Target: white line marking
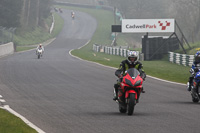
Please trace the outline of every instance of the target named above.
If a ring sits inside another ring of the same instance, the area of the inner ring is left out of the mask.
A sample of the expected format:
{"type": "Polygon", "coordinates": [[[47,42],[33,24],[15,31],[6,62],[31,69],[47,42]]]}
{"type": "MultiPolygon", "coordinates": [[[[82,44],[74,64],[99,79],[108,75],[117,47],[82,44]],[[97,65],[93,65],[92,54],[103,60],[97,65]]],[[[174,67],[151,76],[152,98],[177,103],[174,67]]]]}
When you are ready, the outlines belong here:
{"type": "Polygon", "coordinates": [[[186,84],[175,82],[170,81],[161,79],[151,76],[148,75],[146,76],[157,80],[163,81],[169,83],[180,85],[186,86],[188,84],[186,84]]]}
{"type": "Polygon", "coordinates": [[[5,99],[0,99],[0,103],[1,101],[2,103],[7,101],[3,100],[5,99]]]}
{"type": "Polygon", "coordinates": [[[2,95],[0,95],[0,98],[2,98],[2,95]]]}
{"type": "Polygon", "coordinates": [[[80,49],[87,45],[91,40],[90,39],[87,43],[86,41],[86,44],[78,48],[79,49],[80,49]]]}
{"type": "Polygon", "coordinates": [[[39,128],[29,121],[24,117],[16,112],[7,105],[4,106],[0,108],[5,109],[8,111],[21,119],[29,126],[34,129],[39,133],[46,133],[44,131],[39,128]]]}
{"type": "MultiPolygon", "coordinates": [[[[69,51],[69,53],[71,56],[76,58],[80,60],[92,63],[105,67],[113,69],[117,69],[117,68],[104,65],[103,65],[99,63],[94,62],[82,59],[78,57],[71,54],[71,52],[75,49],[73,49],[69,51]]],[[[158,78],[148,75],[147,76],[147,77],[161,81],[173,84],[186,86],[186,84],[174,82],[166,80],[165,80],[158,78]]],[[[88,44],[90,42],[88,41],[84,46],[88,44]]],[[[79,49],[82,47],[78,48],[79,49]]]]}

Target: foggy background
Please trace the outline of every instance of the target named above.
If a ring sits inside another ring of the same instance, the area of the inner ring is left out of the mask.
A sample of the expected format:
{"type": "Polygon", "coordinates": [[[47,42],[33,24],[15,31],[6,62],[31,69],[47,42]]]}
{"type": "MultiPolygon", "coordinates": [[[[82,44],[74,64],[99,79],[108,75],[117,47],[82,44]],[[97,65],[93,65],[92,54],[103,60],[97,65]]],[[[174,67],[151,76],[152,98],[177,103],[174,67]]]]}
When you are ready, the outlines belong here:
{"type": "MultiPolygon", "coordinates": [[[[156,19],[163,18],[175,18],[189,42],[193,43],[199,41],[200,31],[199,33],[200,25],[200,0],[54,0],[57,1],[86,4],[97,5],[104,5],[108,6],[117,7],[117,8],[125,19],[149,19],[158,18],[156,19]]],[[[48,31],[49,29],[48,24],[44,23],[44,19],[50,16],[51,5],[53,0],[0,0],[0,26],[9,28],[12,27],[18,28],[22,31],[27,30],[31,30],[38,26],[42,27],[48,31]]],[[[131,34],[132,38],[137,42],[141,43],[141,35],[131,34]]],[[[160,33],[156,36],[161,35],[160,33]]],[[[114,19],[113,22],[114,25],[114,19]]]]}
{"type": "Polygon", "coordinates": [[[200,37],[200,31],[199,33],[200,25],[200,0],[57,0],[60,1],[87,4],[98,4],[102,2],[106,5],[113,6],[117,7],[120,11],[124,18],[129,19],[143,19],[164,18],[175,18],[177,22],[183,31],[189,41],[194,43],[195,42],[200,40],[199,35],[200,37]]]}

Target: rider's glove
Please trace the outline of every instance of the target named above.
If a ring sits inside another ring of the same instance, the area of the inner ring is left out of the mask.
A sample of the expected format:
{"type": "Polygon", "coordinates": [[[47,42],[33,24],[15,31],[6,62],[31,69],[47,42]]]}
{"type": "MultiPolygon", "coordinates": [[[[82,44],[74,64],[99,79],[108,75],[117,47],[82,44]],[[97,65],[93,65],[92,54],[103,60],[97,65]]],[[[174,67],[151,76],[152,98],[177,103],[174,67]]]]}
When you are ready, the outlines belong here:
{"type": "Polygon", "coordinates": [[[194,69],[192,67],[189,72],[193,75],[194,75],[194,69]]]}
{"type": "Polygon", "coordinates": [[[146,75],[147,74],[143,73],[142,72],[141,77],[144,81],[146,77],[146,75]]]}
{"type": "Polygon", "coordinates": [[[121,78],[122,76],[122,74],[120,74],[119,73],[118,78],[121,78]]]}
{"type": "Polygon", "coordinates": [[[197,72],[200,70],[197,68],[195,68],[194,71],[197,72]]]}

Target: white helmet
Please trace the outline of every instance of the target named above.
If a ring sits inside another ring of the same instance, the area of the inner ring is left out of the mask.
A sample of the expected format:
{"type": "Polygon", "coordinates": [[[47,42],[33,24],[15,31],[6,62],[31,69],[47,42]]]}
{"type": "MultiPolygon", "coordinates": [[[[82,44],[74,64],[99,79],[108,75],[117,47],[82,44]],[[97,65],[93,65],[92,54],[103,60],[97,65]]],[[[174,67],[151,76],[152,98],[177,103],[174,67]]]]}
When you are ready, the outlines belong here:
{"type": "Polygon", "coordinates": [[[137,63],[138,59],[138,53],[135,51],[129,51],[128,54],[128,60],[130,64],[135,63],[133,64],[137,63]]]}

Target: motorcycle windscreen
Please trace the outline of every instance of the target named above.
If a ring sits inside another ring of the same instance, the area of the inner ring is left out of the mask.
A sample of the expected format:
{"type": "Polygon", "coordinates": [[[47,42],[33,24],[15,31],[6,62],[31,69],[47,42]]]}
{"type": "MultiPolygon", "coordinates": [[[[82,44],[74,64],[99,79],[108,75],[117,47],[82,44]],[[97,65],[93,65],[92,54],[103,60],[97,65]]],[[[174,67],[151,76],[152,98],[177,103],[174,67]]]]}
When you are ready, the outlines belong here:
{"type": "Polygon", "coordinates": [[[127,72],[131,77],[135,77],[135,78],[139,75],[140,75],[139,71],[138,70],[134,68],[131,68],[127,70],[127,72]]]}
{"type": "Polygon", "coordinates": [[[137,83],[138,84],[139,82],[139,84],[143,81],[139,80],[141,78],[137,76],[140,74],[138,70],[134,68],[132,68],[127,70],[127,74],[123,77],[123,81],[124,83],[130,85],[128,86],[133,86],[137,83]]]}

